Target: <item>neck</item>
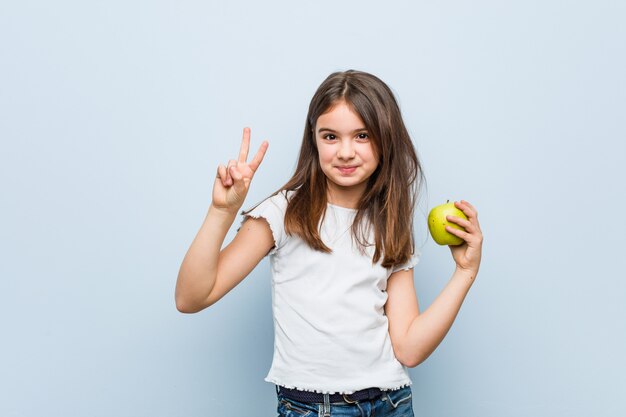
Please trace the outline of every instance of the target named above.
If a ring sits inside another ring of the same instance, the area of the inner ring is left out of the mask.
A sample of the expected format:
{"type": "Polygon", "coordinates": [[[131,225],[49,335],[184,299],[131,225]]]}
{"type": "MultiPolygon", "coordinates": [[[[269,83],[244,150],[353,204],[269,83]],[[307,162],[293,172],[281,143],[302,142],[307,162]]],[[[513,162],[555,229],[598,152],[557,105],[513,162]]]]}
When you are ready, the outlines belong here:
{"type": "Polygon", "coordinates": [[[365,183],[357,187],[342,187],[335,184],[329,183],[327,187],[327,199],[330,204],[346,208],[357,209],[361,198],[365,190],[366,185],[365,183]]]}

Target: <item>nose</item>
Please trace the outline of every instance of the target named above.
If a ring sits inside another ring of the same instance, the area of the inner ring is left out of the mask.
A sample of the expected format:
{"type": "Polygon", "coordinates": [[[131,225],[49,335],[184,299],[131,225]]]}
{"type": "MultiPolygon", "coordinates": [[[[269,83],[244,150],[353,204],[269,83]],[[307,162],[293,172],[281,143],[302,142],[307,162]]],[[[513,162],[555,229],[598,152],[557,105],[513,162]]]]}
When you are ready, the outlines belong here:
{"type": "Polygon", "coordinates": [[[337,156],[339,159],[343,159],[347,160],[351,159],[355,157],[355,148],[353,142],[350,140],[342,140],[340,144],[339,148],[337,152],[337,156]]]}

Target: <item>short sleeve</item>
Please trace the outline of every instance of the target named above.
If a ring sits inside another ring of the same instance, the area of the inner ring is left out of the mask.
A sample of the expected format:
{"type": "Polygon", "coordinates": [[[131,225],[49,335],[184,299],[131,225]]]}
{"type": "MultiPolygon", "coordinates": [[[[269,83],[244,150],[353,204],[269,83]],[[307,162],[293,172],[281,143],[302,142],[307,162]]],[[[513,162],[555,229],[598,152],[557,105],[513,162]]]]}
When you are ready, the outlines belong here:
{"type": "Polygon", "coordinates": [[[414,252],[412,255],[405,263],[397,265],[393,267],[391,273],[394,273],[401,270],[408,270],[412,268],[417,265],[420,259],[421,254],[416,248],[414,252]]]}
{"type": "Polygon", "coordinates": [[[268,222],[274,239],[275,245],[270,251],[269,254],[271,255],[284,244],[286,236],[284,225],[284,217],[287,206],[287,200],[283,191],[282,192],[266,199],[245,215],[242,224],[248,217],[257,218],[263,218],[268,222]]]}

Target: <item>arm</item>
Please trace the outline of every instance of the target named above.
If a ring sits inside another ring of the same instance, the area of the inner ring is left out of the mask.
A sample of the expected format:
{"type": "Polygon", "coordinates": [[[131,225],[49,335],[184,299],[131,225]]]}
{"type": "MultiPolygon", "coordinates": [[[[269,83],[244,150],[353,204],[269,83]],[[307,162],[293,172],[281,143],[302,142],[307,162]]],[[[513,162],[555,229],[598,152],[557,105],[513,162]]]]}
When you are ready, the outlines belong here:
{"type": "Polygon", "coordinates": [[[463,271],[457,269],[447,285],[428,308],[421,315],[419,312],[418,303],[413,282],[413,270],[395,272],[389,279],[387,288],[388,298],[385,309],[389,322],[389,331],[396,358],[404,365],[410,367],[415,367],[429,357],[441,342],[451,327],[472,284],[473,280],[463,271]]]}
{"type": "Polygon", "coordinates": [[[203,225],[191,245],[180,267],[175,292],[176,305],[179,311],[190,313],[199,311],[214,303],[245,278],[274,244],[269,226],[263,219],[250,219],[245,222],[231,244],[220,251],[226,235],[243,203],[253,176],[261,162],[267,148],[267,142],[263,142],[258,152],[250,163],[246,163],[250,140],[250,130],[245,128],[238,161],[230,160],[227,168],[220,164],[213,189],[213,199],[203,225]]]}
{"type": "Polygon", "coordinates": [[[413,281],[413,270],[396,272],[390,276],[387,286],[388,298],[385,308],[389,323],[389,332],[396,357],[404,366],[413,367],[424,361],[439,345],[451,327],[469,290],[477,275],[480,263],[483,239],[474,207],[465,201],[455,204],[468,216],[468,220],[448,216],[448,220],[463,226],[465,231],[447,227],[448,231],[464,239],[466,243],[456,246],[449,246],[456,264],[456,270],[446,286],[424,313],[420,314],[413,281]]]}
{"type": "Polygon", "coordinates": [[[233,222],[235,216],[228,213],[224,213],[211,206],[204,222],[187,253],[180,268],[176,288],[176,307],[180,312],[193,313],[200,311],[216,302],[237,285],[247,276],[274,245],[273,237],[268,223],[263,219],[248,218],[244,223],[231,243],[220,251],[225,236],[233,222]]]}

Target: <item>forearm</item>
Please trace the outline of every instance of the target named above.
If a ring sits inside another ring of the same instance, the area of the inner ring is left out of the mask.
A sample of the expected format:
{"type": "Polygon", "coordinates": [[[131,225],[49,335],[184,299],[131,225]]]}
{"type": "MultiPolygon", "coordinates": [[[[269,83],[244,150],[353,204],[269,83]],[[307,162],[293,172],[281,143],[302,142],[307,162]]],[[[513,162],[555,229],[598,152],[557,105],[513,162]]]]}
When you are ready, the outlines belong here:
{"type": "Polygon", "coordinates": [[[220,253],[225,237],[233,223],[237,213],[224,211],[214,208],[212,204],[203,223],[186,254],[180,268],[176,286],[176,303],[179,310],[193,310],[193,306],[207,298],[215,284],[220,253]]]}
{"type": "Polygon", "coordinates": [[[415,366],[424,361],[434,351],[444,338],[451,327],[472,284],[477,275],[457,268],[446,286],[429,307],[412,321],[407,331],[403,350],[407,357],[408,366],[415,366]]]}

